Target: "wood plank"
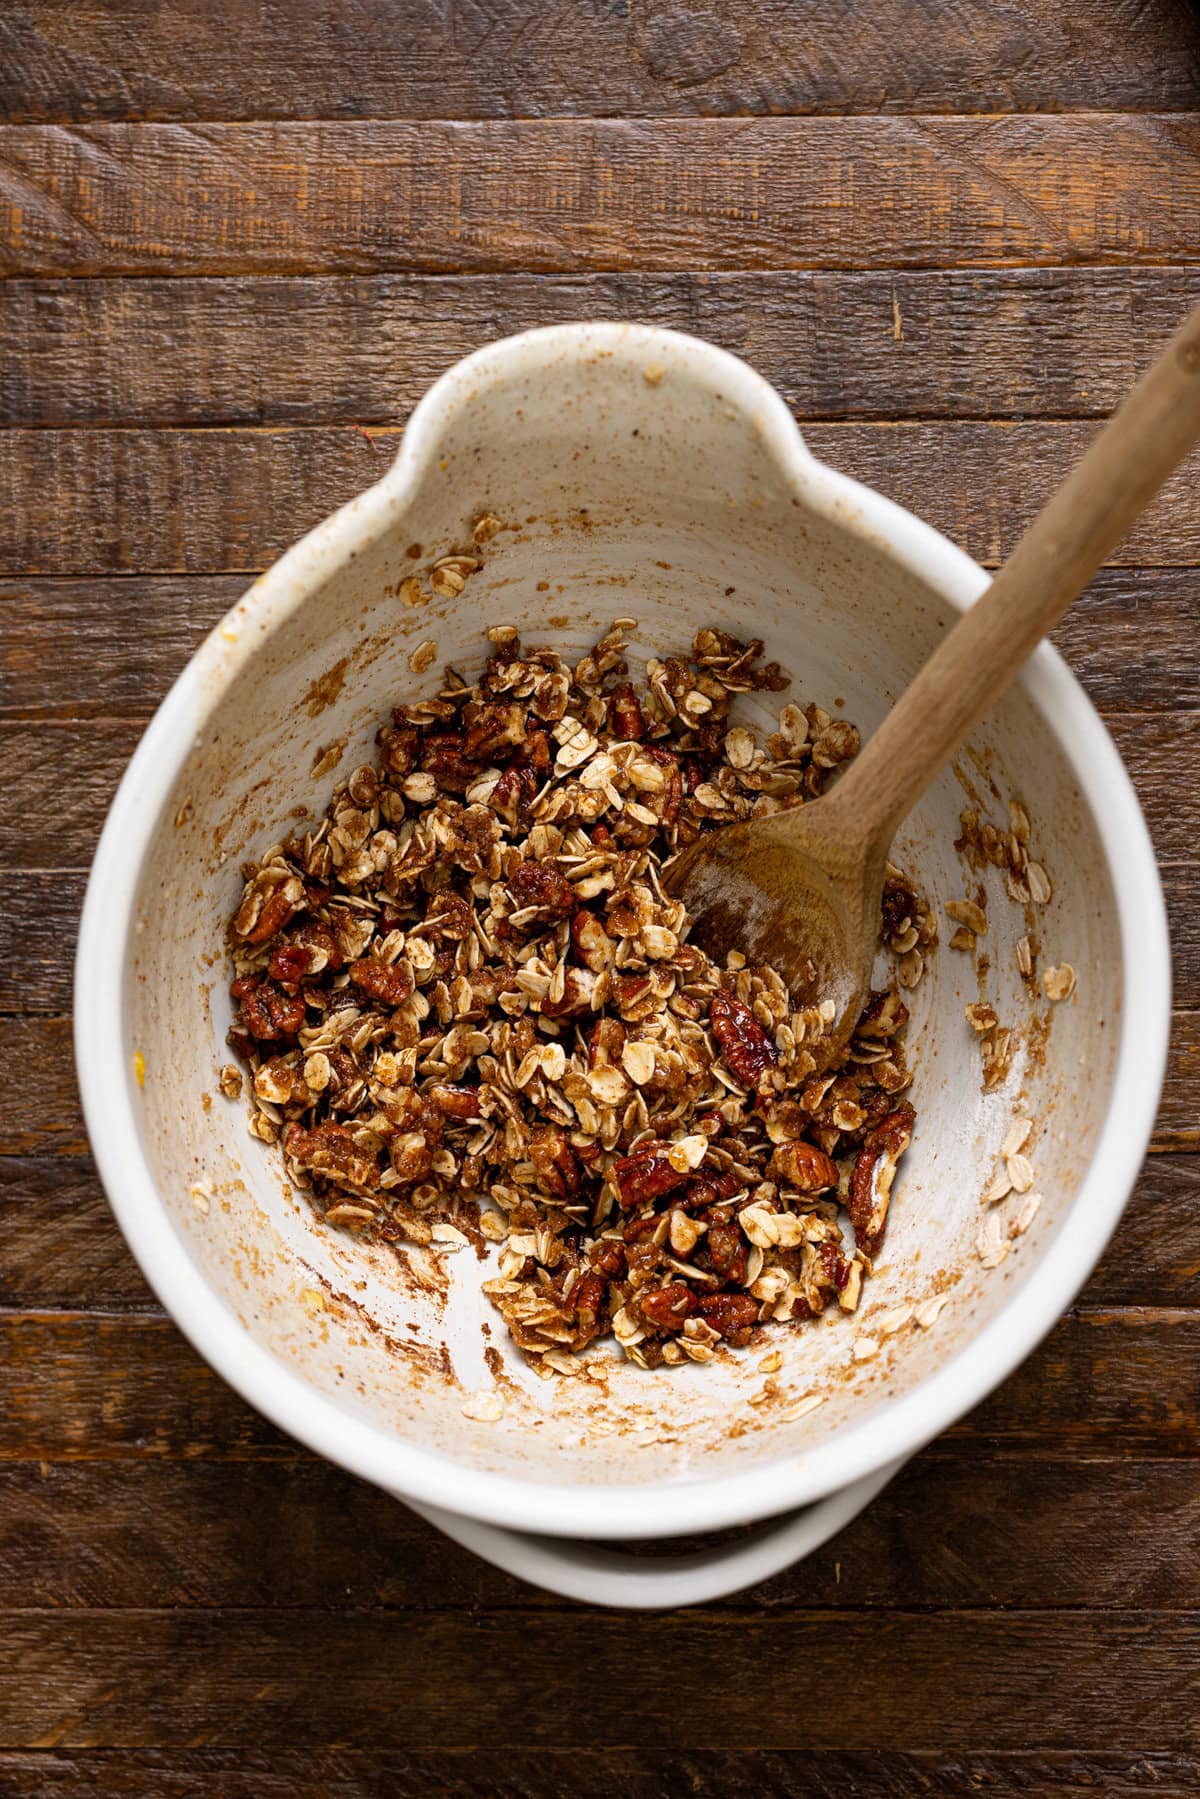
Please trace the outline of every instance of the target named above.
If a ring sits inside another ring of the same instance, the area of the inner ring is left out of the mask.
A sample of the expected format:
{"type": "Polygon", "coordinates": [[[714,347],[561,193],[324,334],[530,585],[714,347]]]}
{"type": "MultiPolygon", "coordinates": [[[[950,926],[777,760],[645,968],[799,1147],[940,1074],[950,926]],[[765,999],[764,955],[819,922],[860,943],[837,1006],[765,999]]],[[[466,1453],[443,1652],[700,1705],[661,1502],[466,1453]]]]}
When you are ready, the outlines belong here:
{"type": "MultiPolygon", "coordinates": [[[[0,1307],[9,1309],[160,1312],[115,1223],[90,1157],[45,1153],[32,1156],[0,1156],[0,1307]]],[[[1200,1307],[1200,1157],[1184,1154],[1154,1154],[1143,1167],[1118,1235],[1083,1291],[1080,1303],[1093,1307],[1200,1307]]]]}
{"type": "MultiPolygon", "coordinates": [[[[501,1606],[534,1613],[561,1608],[559,1601],[478,1561],[390,1496],[313,1457],[292,1463],[16,1463],[0,1466],[0,1609],[202,1609],[256,1606],[407,1613],[501,1606]]],[[[952,1459],[932,1453],[916,1458],[857,1520],[803,1563],[710,1609],[775,1613],[804,1609],[1045,1608],[1122,1608],[1176,1611],[1200,1607],[1200,1562],[1194,1549],[1200,1510],[1194,1465],[1185,1460],[952,1459]]]]}
{"type": "MultiPolygon", "coordinates": [[[[0,581],[0,614],[2,618],[0,720],[111,717],[148,720],[178,673],[207,633],[246,590],[247,578],[237,574],[216,576],[0,581]]],[[[1164,611],[1177,609],[1165,598],[1164,611]]]]}
{"type": "MultiPolygon", "coordinates": [[[[46,721],[33,730],[21,725],[0,722],[0,779],[9,804],[0,817],[0,864],[10,869],[78,868],[89,863],[111,797],[144,729],[141,722],[96,720],[82,730],[78,725],[46,721]]],[[[1139,793],[1157,853],[1163,860],[1191,862],[1196,852],[1196,798],[1200,793],[1200,712],[1109,714],[1104,719],[1139,793]]]]}
{"type": "MultiPolygon", "coordinates": [[[[0,436],[0,581],[39,575],[258,573],[304,532],[379,477],[400,437],[389,427],[371,431],[374,444],[348,426],[325,429],[13,429],[0,436]]],[[[996,566],[1095,433],[1091,423],[947,421],[895,424],[806,424],[805,438],[818,456],[920,514],[986,564],[996,566]]],[[[1114,567],[1174,567],[1200,564],[1200,512],[1194,504],[1199,452],[1179,470],[1112,558],[1114,567]]]]}
{"type": "Polygon", "coordinates": [[[962,1799],[963,1793],[1034,1794],[1039,1799],[1076,1799],[1098,1791],[1110,1799],[1155,1799],[1200,1791],[1200,1755],[1159,1751],[1029,1750],[967,1752],[870,1750],[667,1749],[590,1746],[584,1758],[577,1745],[500,1750],[492,1746],[412,1750],[218,1748],[0,1751],[0,1781],[9,1780],[13,1793],[36,1794],[38,1799],[196,1799],[295,1799],[296,1792],[317,1791],[326,1799],[424,1799],[452,1794],[468,1799],[542,1799],[569,1793],[573,1799],[610,1799],[613,1794],[652,1799],[682,1790],[697,1799],[762,1799],[762,1795],[802,1794],[809,1799],[962,1799]]]}
{"type": "Polygon", "coordinates": [[[804,273],[530,276],[229,277],[224,279],[13,279],[0,288],[0,331],[9,348],[0,372],[0,425],[399,423],[447,365],[499,335],[588,317],[652,321],[710,339],[750,361],[804,417],[832,419],[1104,416],[1116,405],[1145,363],[1148,352],[1200,298],[1200,271],[1188,267],[844,271],[804,273]]]}
{"type": "Polygon", "coordinates": [[[1200,637],[1200,571],[1192,569],[1148,570],[1105,569],[1100,571],[1057,628],[1052,639],[1098,708],[1109,713],[1132,711],[1153,712],[1195,707],[1200,701],[1200,674],[1194,648],[1200,637]]]}
{"type": "Polygon", "coordinates": [[[1192,261],[1200,258],[1200,120],[1195,113],[963,118],[476,122],[354,122],[0,127],[0,275],[447,272],[806,268],[1192,261]]]}
{"type": "MultiPolygon", "coordinates": [[[[201,639],[245,591],[247,576],[111,576],[0,581],[0,609],[4,622],[1,656],[0,720],[41,720],[65,722],[104,717],[146,721],[201,639]]],[[[1200,630],[1200,571],[1193,569],[1104,569],[1056,631],[1054,639],[1097,706],[1108,711],[1171,711],[1200,705],[1200,678],[1193,649],[1200,630]]]]}
{"type": "MultiPolygon", "coordinates": [[[[6,1369],[5,1405],[0,1414],[0,1461],[71,1461],[295,1459],[297,1446],[252,1411],[205,1365],[168,1320],[150,1315],[0,1314],[0,1365],[6,1369]]],[[[1134,1309],[1074,1313],[1062,1319],[1033,1357],[996,1392],[938,1442],[942,1453],[973,1459],[983,1447],[1013,1455],[1050,1452],[1064,1458],[1113,1455],[1155,1457],[1200,1455],[1200,1397],[1195,1376],[1200,1349],[1200,1315],[1193,1309],[1134,1309]]]]}
{"type": "Polygon", "coordinates": [[[723,11],[597,5],[575,0],[529,8],[498,0],[466,8],[357,6],[352,21],[314,0],[293,0],[286,10],[240,4],[234,16],[215,16],[202,0],[184,0],[164,10],[105,0],[63,8],[50,0],[23,0],[0,20],[0,116],[15,122],[309,117],[479,117],[612,114],[755,114],[1175,108],[1195,105],[1196,64],[1183,0],[1153,0],[1149,6],[1086,0],[1068,12],[1027,0],[963,11],[953,0],[926,0],[918,7],[876,0],[869,31],[852,0],[826,0],[817,10],[793,0],[723,11]]]}
{"type": "Polygon", "coordinates": [[[546,1614],[532,1632],[523,1614],[413,1615],[400,1632],[391,1617],[252,1610],[219,1613],[12,1613],[4,1622],[9,1653],[23,1675],[0,1690],[0,1731],[5,1741],[71,1747],[185,1747],[210,1740],[260,1748],[368,1744],[372,1748],[533,1747],[560,1742],[586,1711],[589,1734],[604,1742],[689,1748],[700,1730],[705,1747],[822,1749],[842,1746],[850,1733],[859,1749],[960,1751],[984,1741],[996,1749],[1069,1749],[1079,1741],[1100,1749],[1194,1752],[1200,1744],[1191,1672],[1200,1653],[1200,1615],[1185,1612],[892,1614],[884,1627],[872,1612],[807,1612],[738,1619],[696,1612],[660,1616],[645,1630],[613,1612],[588,1616],[585,1636],[579,1611],[546,1614]],[[849,1724],[844,1705],[797,1703],[794,1681],[763,1672],[819,1667],[829,1694],[854,1694],[871,1668],[870,1702],[856,1706],[849,1724]],[[596,1668],[620,1667],[621,1679],[597,1681],[596,1668]]]}
{"type": "Polygon", "coordinates": [[[162,1310],[144,1280],[118,1228],[90,1158],[85,1155],[28,1157],[0,1155],[0,1242],[4,1245],[0,1266],[0,1307],[38,1310],[69,1309],[158,1313],[162,1310]]]}
{"type": "Polygon", "coordinates": [[[70,1019],[2,1017],[0,1021],[0,1044],[12,1059],[9,1066],[20,1070],[21,1078],[0,1086],[0,1156],[46,1153],[68,1156],[85,1154],[88,1148],[75,1078],[70,1019]]]}

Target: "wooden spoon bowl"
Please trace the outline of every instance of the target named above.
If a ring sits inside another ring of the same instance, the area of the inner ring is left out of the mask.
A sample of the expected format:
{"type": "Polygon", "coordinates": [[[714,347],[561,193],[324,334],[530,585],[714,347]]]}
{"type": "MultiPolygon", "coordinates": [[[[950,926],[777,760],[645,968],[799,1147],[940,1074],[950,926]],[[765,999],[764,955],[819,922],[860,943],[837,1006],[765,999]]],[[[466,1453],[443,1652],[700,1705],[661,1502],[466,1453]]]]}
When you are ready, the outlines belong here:
{"type": "Polygon", "coordinates": [[[694,940],[718,960],[737,948],[750,961],[776,967],[798,1003],[833,1002],[825,1051],[838,1052],[851,1034],[869,989],[888,851],[898,825],[994,701],[1012,684],[1025,662],[1200,436],[1200,308],[1191,314],[1026,531],[990,586],[939,647],[830,795],[816,801],[702,836],[671,862],[664,876],[667,887],[691,911],[694,940]]]}

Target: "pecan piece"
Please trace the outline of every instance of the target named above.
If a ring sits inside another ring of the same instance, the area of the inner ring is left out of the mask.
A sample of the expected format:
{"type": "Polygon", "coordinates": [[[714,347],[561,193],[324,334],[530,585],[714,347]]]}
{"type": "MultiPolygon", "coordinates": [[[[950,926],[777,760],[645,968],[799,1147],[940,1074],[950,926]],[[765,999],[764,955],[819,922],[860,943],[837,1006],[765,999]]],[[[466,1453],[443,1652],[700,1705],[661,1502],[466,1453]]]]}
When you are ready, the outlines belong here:
{"type": "MultiPolygon", "coordinates": [[[[305,1002],[301,996],[287,993],[273,981],[264,980],[258,982],[253,989],[234,996],[240,1000],[240,1021],[251,1036],[260,1041],[273,1042],[293,1038],[305,1022],[305,1002]]],[[[239,981],[233,987],[242,987],[244,983],[239,981]]]]}
{"type": "Polygon", "coordinates": [[[858,1152],[850,1178],[848,1206],[857,1246],[870,1258],[877,1254],[883,1238],[898,1160],[910,1142],[914,1116],[912,1105],[903,1104],[885,1117],[868,1135],[866,1145],[858,1152]]]}
{"type": "Polygon", "coordinates": [[[426,916],[429,935],[453,942],[462,942],[471,935],[473,912],[470,902],[460,894],[447,890],[443,890],[433,895],[426,916]]]}
{"type": "Polygon", "coordinates": [[[582,1179],[582,1169],[571,1148],[567,1132],[562,1127],[552,1124],[544,1124],[535,1128],[531,1135],[527,1153],[536,1170],[543,1189],[556,1199],[568,1200],[578,1193],[582,1179]]]}
{"type": "Polygon", "coordinates": [[[267,897],[253,927],[244,934],[249,944],[258,945],[265,943],[288,925],[299,910],[304,898],[303,884],[297,879],[292,879],[279,886],[267,897]]]}
{"type": "Polygon", "coordinates": [[[470,702],[464,710],[463,717],[465,728],[464,754],[475,761],[492,761],[501,753],[518,745],[523,741],[525,732],[525,716],[523,707],[515,702],[470,702]]]}
{"type": "Polygon", "coordinates": [[[623,682],[613,688],[607,699],[608,728],[617,739],[640,741],[645,735],[645,725],[641,707],[632,684],[623,682]]]}
{"type": "Polygon", "coordinates": [[[385,773],[398,777],[404,777],[415,770],[420,740],[417,728],[406,725],[398,725],[394,727],[382,727],[377,734],[376,742],[380,750],[381,765],[385,773]]]}
{"type": "Polygon", "coordinates": [[[394,965],[373,957],[365,957],[350,964],[349,975],[352,984],[368,997],[387,1007],[397,1007],[410,996],[413,990],[413,980],[408,968],[400,963],[394,965]]]}
{"type": "Polygon", "coordinates": [[[571,924],[571,938],[577,954],[586,967],[595,973],[600,973],[611,964],[615,953],[615,946],[600,920],[586,908],[582,908],[574,914],[571,924]]]}
{"type": "Polygon", "coordinates": [[[815,1193],[838,1185],[838,1169],[830,1157],[814,1145],[802,1140],[785,1142],[778,1145],[771,1158],[770,1173],[772,1177],[805,1193],[815,1193]]]}
{"type": "Polygon", "coordinates": [[[268,968],[269,976],[291,994],[295,994],[304,975],[308,972],[313,960],[312,952],[301,945],[292,943],[279,945],[273,953],[268,968]]]}
{"type": "Polygon", "coordinates": [[[664,1332],[679,1332],[689,1317],[695,1314],[698,1304],[695,1294],[683,1283],[675,1283],[662,1288],[643,1290],[638,1297],[638,1306],[644,1320],[655,1329],[664,1332]]]}
{"type": "Polygon", "coordinates": [[[570,1293],[568,1304],[581,1327],[595,1324],[604,1310],[607,1291],[606,1282],[600,1274],[592,1272],[580,1276],[570,1293]]]}
{"type": "Polygon", "coordinates": [[[432,733],[424,738],[420,748],[420,770],[432,775],[441,788],[451,792],[464,793],[479,776],[479,765],[465,755],[463,734],[456,732],[432,733]]]}
{"type": "Polygon", "coordinates": [[[548,863],[531,862],[521,858],[507,878],[507,884],[518,909],[534,906],[562,914],[573,912],[576,904],[574,889],[559,869],[548,863]]]}
{"type": "Polygon", "coordinates": [[[685,1168],[682,1172],[674,1167],[669,1159],[671,1144],[653,1139],[631,1154],[614,1162],[612,1172],[620,1204],[628,1208],[642,1205],[688,1182],[690,1176],[685,1168]]]}
{"type": "Polygon", "coordinates": [[[596,1271],[610,1280],[623,1279],[627,1271],[627,1258],[623,1246],[619,1243],[611,1241],[601,1241],[594,1246],[591,1252],[591,1264],[596,1271]]]}
{"type": "Polygon", "coordinates": [[[749,1249],[739,1225],[725,1214],[717,1214],[710,1224],[701,1258],[702,1265],[706,1262],[711,1271],[736,1284],[743,1282],[748,1270],[749,1249]]]}
{"type": "Polygon", "coordinates": [[[701,1295],[697,1302],[697,1310],[701,1318],[724,1338],[735,1343],[744,1342],[751,1327],[758,1322],[759,1303],[751,1294],[731,1292],[701,1295]]]}
{"type": "Polygon", "coordinates": [[[546,1017],[554,1019],[582,1012],[589,1009],[594,978],[588,970],[564,969],[563,974],[563,991],[561,996],[555,1000],[548,993],[541,1003],[541,1010],[546,1017]]]}
{"type": "Polygon", "coordinates": [[[620,1020],[607,1016],[597,1019],[587,1038],[588,1057],[590,1066],[594,1068],[620,1062],[626,1039],[625,1027],[620,1020]]]}
{"type": "Polygon", "coordinates": [[[428,1090],[428,1096],[432,1104],[445,1116],[462,1120],[472,1120],[481,1116],[481,1103],[478,1089],[470,1086],[445,1083],[433,1083],[428,1090]]]}
{"type": "Polygon", "coordinates": [[[334,972],[340,971],[344,965],[345,959],[337,939],[329,924],[319,919],[309,919],[302,923],[293,935],[295,943],[311,952],[313,957],[312,968],[314,973],[326,968],[334,972]]]}
{"type": "Polygon", "coordinates": [[[333,1182],[357,1190],[373,1191],[379,1186],[380,1171],[375,1159],[359,1147],[349,1127],[331,1122],[324,1122],[309,1130],[295,1123],[289,1126],[283,1139],[286,1153],[304,1168],[333,1182]]]}
{"type": "Polygon", "coordinates": [[[753,1087],[767,1068],[778,1063],[778,1053],[764,1030],[748,1007],[732,993],[722,989],[713,998],[710,1009],[710,1024],[725,1061],[736,1078],[748,1087],[753,1087]]]}

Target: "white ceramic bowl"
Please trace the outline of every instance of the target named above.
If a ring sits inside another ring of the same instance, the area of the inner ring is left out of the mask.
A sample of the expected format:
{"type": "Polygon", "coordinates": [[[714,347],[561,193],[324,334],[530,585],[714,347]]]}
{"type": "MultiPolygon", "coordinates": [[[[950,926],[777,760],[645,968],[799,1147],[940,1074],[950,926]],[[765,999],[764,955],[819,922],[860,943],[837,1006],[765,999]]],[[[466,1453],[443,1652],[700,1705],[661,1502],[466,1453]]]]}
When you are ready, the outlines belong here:
{"type": "Polygon", "coordinates": [[[507,621],[576,655],[613,616],[637,617],[636,655],[684,646],[705,622],[762,637],[809,696],[871,730],[987,576],[921,521],[812,458],[779,395],[742,363],[702,342],[650,328],[588,324],[530,333],[486,348],[453,368],[416,408],[394,466],[259,579],[192,659],[152,722],[117,793],[96,857],[82,922],[76,989],[76,1046],[85,1112],[97,1163],[121,1226],[148,1279],[194,1345],[252,1404],[316,1451],[426,1509],[463,1541],[562,1591],[632,1604],[711,1597],[802,1553],[855,1511],[896,1464],[975,1404],[1030,1351],[1082,1285],[1119,1218],[1151,1131],[1164,1065],[1169,1005],[1167,937],[1155,861],[1132,789],[1102,723],[1057,655],[1046,647],[901,832],[896,854],[940,903],[971,890],[953,842],[969,791],[1002,822],[1010,796],[1023,800],[1054,895],[1031,922],[990,874],[987,994],[1015,1036],[1012,1076],[986,1097],[963,1005],[981,994],[971,957],[942,947],[912,998],[918,1132],[899,1179],[886,1247],[861,1314],[782,1334],[784,1389],[826,1394],[822,1407],[790,1425],[747,1402],[763,1381],[754,1352],[723,1365],[650,1374],[615,1364],[606,1396],[585,1380],[543,1383],[506,1352],[504,1418],[484,1425],[462,1415],[464,1392],[491,1384],[482,1324],[504,1343],[470,1255],[438,1267],[323,1228],[283,1180],[278,1156],[247,1134],[244,1107],[213,1097],[229,1011],[221,943],[244,859],[284,835],[291,807],[323,808],[333,781],[370,756],[374,729],[393,704],[429,688],[407,660],[422,639],[464,671],[479,667],[486,625],[507,621]],[[975,1251],[982,1191],[1013,1116],[1037,1119],[1032,1155],[1044,1205],[1001,1266],[985,1271],[975,1251]],[[568,1540],[669,1537],[764,1519],[803,1505],[799,1517],[669,1570],[632,1558],[620,1565],[568,1540]],[[458,543],[485,509],[509,524],[459,598],[411,610],[397,596],[400,582],[458,543]],[[1032,923],[1045,963],[1069,961],[1080,974],[1075,999],[1053,1009],[1019,980],[1014,945],[1032,923]],[[852,1362],[852,1342],[881,1310],[948,1292],[937,1326],[896,1332],[873,1361],[852,1362]],[[337,772],[310,777],[319,749],[339,746],[337,772]],[[207,1215],[191,1189],[211,1184],[207,1215]]]}

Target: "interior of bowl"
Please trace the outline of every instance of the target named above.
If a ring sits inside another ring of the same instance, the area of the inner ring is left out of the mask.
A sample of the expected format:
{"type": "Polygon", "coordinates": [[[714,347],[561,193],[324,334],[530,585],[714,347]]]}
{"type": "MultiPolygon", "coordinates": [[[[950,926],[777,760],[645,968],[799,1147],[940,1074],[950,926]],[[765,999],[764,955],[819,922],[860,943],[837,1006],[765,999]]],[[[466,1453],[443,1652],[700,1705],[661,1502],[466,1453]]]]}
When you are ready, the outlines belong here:
{"type": "Polygon", "coordinates": [[[1008,695],[904,827],[893,856],[938,905],[942,941],[909,999],[917,1131],[897,1179],[886,1243],[858,1314],[829,1316],[707,1365],[644,1372],[612,1352],[605,1379],[538,1379],[514,1350],[479,1287],[485,1271],[474,1256],[376,1244],[324,1225],[284,1178],[279,1151],[249,1136],[246,1102],[223,1099],[216,1085],[230,1013],[223,931],[241,890],[240,864],[289,833],[301,807],[319,816],[336,781],[372,757],[374,732],[396,703],[430,693],[442,664],[475,675],[490,624],[516,624],[528,645],[550,644],[574,660],[617,615],[637,619],[630,658],[686,649],[701,624],[760,638],[793,678],[792,694],[748,698],[742,720],[768,730],[782,700],[815,701],[870,733],[954,619],[953,607],[864,528],[852,505],[811,507],[765,443],[760,419],[680,376],[574,363],[547,390],[501,382],[446,407],[439,445],[354,542],[354,553],[288,565],[288,586],[252,591],[207,648],[193,692],[195,735],[142,866],[125,974],[123,1034],[145,1077],[135,1094],[144,1149],[159,1194],[195,1266],[254,1338],[344,1412],[467,1468],[574,1486],[705,1481],[765,1459],[803,1457],[919,1385],[1019,1297],[1046,1244],[1071,1227],[1073,1208],[1113,1088],[1122,970],[1115,899],[1096,827],[1052,728],[1022,688],[1008,695]],[[1048,875],[1052,896],[1037,906],[1012,900],[1000,870],[972,868],[955,844],[967,806],[1006,832],[1013,799],[1031,819],[1030,852],[1048,875]],[[463,543],[483,511],[503,522],[460,597],[407,606],[402,583],[463,543]],[[982,1205],[1014,1119],[1033,1120],[1026,1152],[1043,1202],[1030,1223],[1028,1193],[982,1205]],[[985,1094],[979,1043],[963,1007],[986,999],[1012,1034],[1009,1072],[985,1094]],[[951,949],[946,901],[978,897],[986,892],[987,930],[972,953],[951,949]],[[465,1395],[496,1384],[505,1399],[501,1417],[485,1424],[463,1415],[465,1395]],[[1081,972],[1073,997],[1052,1006],[1036,975],[1064,963],[1081,972]],[[408,657],[421,642],[436,642],[436,669],[415,676],[408,657]],[[1031,940],[1036,978],[1022,979],[1018,943],[1031,940]],[[808,1393],[824,1403],[789,1423],[783,1415],[808,1393]],[[769,1379],[759,1366],[769,1346],[783,1357],[769,1379]]]}

